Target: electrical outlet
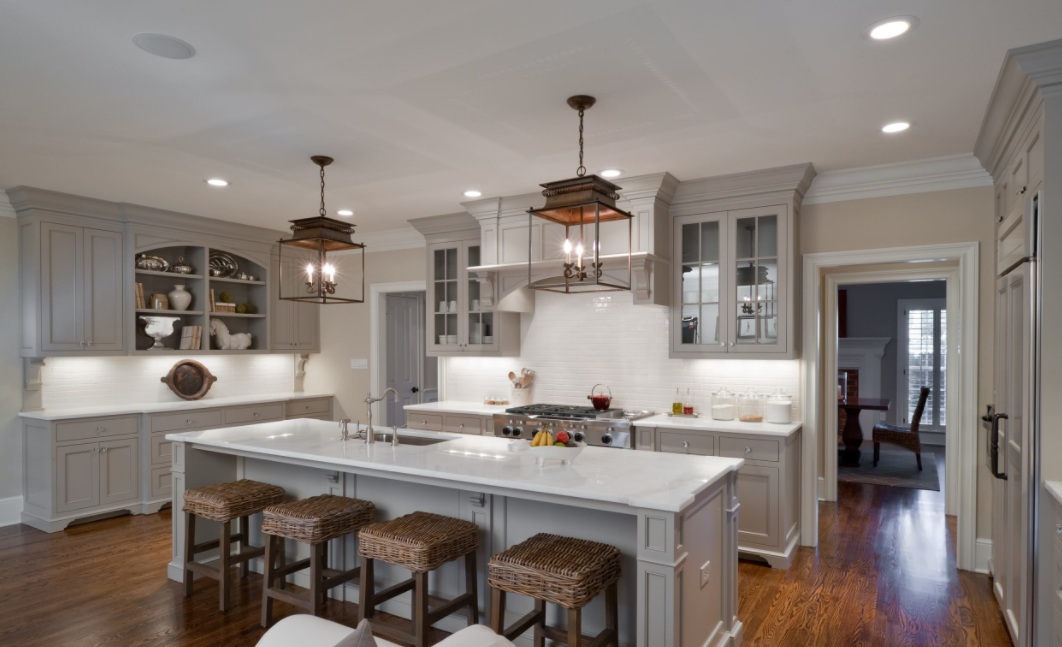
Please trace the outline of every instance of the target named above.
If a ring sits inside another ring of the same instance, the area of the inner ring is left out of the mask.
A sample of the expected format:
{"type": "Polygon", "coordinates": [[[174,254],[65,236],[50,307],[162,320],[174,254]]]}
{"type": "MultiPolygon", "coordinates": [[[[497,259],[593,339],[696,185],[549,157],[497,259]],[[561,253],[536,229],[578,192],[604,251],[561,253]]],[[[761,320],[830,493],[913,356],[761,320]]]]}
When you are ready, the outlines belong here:
{"type": "Polygon", "coordinates": [[[711,572],[710,570],[711,564],[710,560],[702,565],[700,569],[700,585],[702,589],[707,585],[710,580],[710,576],[711,572]]]}
{"type": "Polygon", "coordinates": [[[368,369],[368,359],[364,358],[350,358],[350,369],[368,369]]]}

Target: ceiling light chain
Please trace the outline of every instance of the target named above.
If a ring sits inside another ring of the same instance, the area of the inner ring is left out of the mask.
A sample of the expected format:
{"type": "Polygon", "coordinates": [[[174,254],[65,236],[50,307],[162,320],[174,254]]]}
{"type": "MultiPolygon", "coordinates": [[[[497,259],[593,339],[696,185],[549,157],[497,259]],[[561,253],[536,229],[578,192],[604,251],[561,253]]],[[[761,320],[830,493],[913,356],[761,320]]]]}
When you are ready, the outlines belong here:
{"type": "Polygon", "coordinates": [[[325,167],[328,163],[323,163],[321,159],[313,160],[320,165],[320,186],[321,190],[320,197],[320,206],[319,213],[321,217],[325,217],[327,214],[325,206],[325,167]]]}
{"type": "Polygon", "coordinates": [[[581,106],[578,110],[579,122],[579,165],[577,169],[577,177],[583,177],[586,172],[586,168],[584,165],[584,115],[585,109],[581,106]]]}

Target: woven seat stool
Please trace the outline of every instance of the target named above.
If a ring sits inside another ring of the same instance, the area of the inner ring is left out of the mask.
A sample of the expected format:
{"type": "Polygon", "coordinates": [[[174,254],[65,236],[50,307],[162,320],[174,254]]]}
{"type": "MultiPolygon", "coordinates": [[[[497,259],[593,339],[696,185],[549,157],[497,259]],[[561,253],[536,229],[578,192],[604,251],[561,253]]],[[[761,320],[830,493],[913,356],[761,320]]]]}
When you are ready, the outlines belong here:
{"type": "Polygon", "coordinates": [[[197,574],[217,579],[219,583],[219,607],[222,612],[228,610],[230,597],[229,572],[232,565],[239,565],[242,577],[246,577],[249,571],[248,561],[264,554],[264,548],[251,545],[249,539],[249,517],[270,505],[282,501],[285,491],[277,486],[246,479],[185,490],[183,509],[185,516],[184,567],[184,596],[191,595],[194,577],[197,574]],[[197,518],[220,522],[220,538],[208,541],[195,543],[197,518]],[[219,547],[218,567],[195,561],[195,556],[199,553],[219,547]],[[239,520],[237,532],[233,533],[230,522],[235,519],[239,520]],[[233,554],[230,549],[235,541],[238,550],[233,554]]]}
{"type": "Polygon", "coordinates": [[[275,504],[264,509],[262,531],[265,536],[265,560],[261,621],[262,627],[270,627],[273,600],[278,599],[303,609],[317,616],[321,616],[328,590],[358,577],[361,568],[342,570],[328,568],[328,541],[348,535],[371,522],[375,507],[373,502],[335,495],[324,494],[297,501],[275,504]],[[287,575],[310,567],[310,585],[308,594],[285,589],[287,575]],[[285,543],[287,539],[310,544],[310,556],[289,564],[285,557],[285,543]]]}
{"type": "Polygon", "coordinates": [[[468,625],[478,624],[476,550],[478,546],[479,528],[472,522],[425,512],[416,512],[388,521],[365,526],[359,532],[359,553],[361,557],[360,593],[359,608],[361,617],[372,620],[377,605],[412,589],[413,596],[412,629],[408,632],[389,625],[373,623],[373,632],[386,638],[423,647],[427,646],[428,628],[440,619],[463,607],[467,607],[468,625]],[[450,600],[429,599],[428,574],[448,562],[464,556],[465,592],[450,600]],[[402,567],[412,572],[412,577],[379,592],[375,592],[374,565],[377,560],[402,567]]]}
{"type": "Polygon", "coordinates": [[[617,583],[620,576],[620,551],[613,546],[591,541],[540,533],[493,556],[488,563],[488,582],[491,588],[491,629],[511,640],[534,626],[534,647],[543,647],[545,638],[574,647],[597,647],[605,645],[618,645],[617,619],[618,607],[617,583]],[[582,635],[582,608],[604,590],[605,595],[605,628],[595,637],[588,639],[582,635]],[[514,593],[534,598],[535,609],[505,629],[505,593],[514,593]],[[566,630],[546,625],[546,602],[560,605],[568,610],[566,630]]]}

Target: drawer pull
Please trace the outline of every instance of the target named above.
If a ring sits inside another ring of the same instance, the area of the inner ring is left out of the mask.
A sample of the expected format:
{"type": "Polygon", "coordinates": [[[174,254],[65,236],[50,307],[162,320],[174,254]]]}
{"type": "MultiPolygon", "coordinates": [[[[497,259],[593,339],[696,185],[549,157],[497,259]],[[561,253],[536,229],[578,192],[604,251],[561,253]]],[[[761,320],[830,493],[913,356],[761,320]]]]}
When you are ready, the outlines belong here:
{"type": "Polygon", "coordinates": [[[683,441],[683,447],[687,455],[689,452],[689,441],[683,441]]]}
{"type": "Polygon", "coordinates": [[[465,424],[464,423],[460,423],[462,424],[459,424],[459,429],[463,429],[465,428],[465,424]]]}
{"type": "Polygon", "coordinates": [[[186,426],[190,426],[193,424],[193,420],[191,419],[186,419],[186,426]]]}
{"type": "Polygon", "coordinates": [[[98,434],[102,434],[105,432],[106,428],[102,426],[100,426],[96,428],[96,433],[98,434]]]}
{"type": "Polygon", "coordinates": [[[259,417],[259,413],[257,412],[253,412],[253,417],[255,418],[259,417]]]}
{"type": "Polygon", "coordinates": [[[99,451],[101,451],[101,453],[106,453],[108,452],[108,448],[103,448],[99,451]]]}
{"type": "Polygon", "coordinates": [[[746,454],[751,453],[752,449],[752,448],[747,446],[743,449],[746,454]]]}
{"type": "Polygon", "coordinates": [[[100,452],[100,448],[97,447],[93,449],[95,453],[99,453],[100,452]]]}

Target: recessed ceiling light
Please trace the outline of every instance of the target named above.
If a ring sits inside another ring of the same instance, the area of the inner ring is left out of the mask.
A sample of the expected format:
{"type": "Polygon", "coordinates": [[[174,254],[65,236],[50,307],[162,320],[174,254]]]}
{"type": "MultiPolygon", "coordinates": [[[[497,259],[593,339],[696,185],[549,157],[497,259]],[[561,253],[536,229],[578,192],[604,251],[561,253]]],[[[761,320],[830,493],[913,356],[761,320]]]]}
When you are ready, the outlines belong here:
{"type": "Polygon", "coordinates": [[[470,189],[463,192],[464,197],[474,198],[481,197],[483,192],[474,189],[470,189]]]}
{"type": "Polygon", "coordinates": [[[912,30],[918,23],[918,19],[913,16],[897,16],[880,21],[868,27],[864,32],[865,37],[875,40],[886,40],[898,37],[912,30]]]}
{"type": "Polygon", "coordinates": [[[905,130],[909,129],[911,124],[908,122],[900,121],[887,124],[881,128],[881,132],[888,134],[893,134],[905,131],[905,130]]]}
{"type": "Polygon", "coordinates": [[[206,183],[211,186],[218,187],[225,187],[229,185],[229,181],[219,178],[211,178],[206,180],[206,183]]]}
{"type": "Polygon", "coordinates": [[[613,178],[618,177],[623,174],[623,169],[606,169],[599,172],[599,176],[606,178],[613,178]]]}
{"type": "Polygon", "coordinates": [[[145,51],[154,55],[171,59],[187,59],[195,56],[195,50],[193,46],[182,40],[168,35],[155,33],[139,33],[133,36],[132,40],[136,46],[145,51]]]}
{"type": "Polygon", "coordinates": [[[349,217],[353,216],[353,210],[349,209],[339,209],[336,213],[340,216],[345,217],[349,217]]]}

